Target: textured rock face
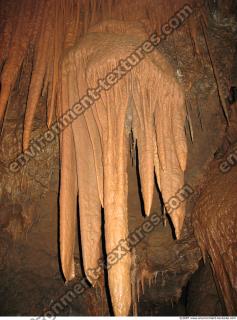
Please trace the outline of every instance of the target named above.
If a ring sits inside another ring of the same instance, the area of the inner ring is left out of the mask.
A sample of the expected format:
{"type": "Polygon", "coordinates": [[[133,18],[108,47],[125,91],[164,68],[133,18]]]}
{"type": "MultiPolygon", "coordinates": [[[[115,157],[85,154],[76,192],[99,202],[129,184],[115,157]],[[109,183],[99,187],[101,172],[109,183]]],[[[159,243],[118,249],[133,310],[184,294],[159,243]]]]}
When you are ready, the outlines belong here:
{"type": "MultiPolygon", "coordinates": [[[[146,34],[141,25],[112,20],[95,26],[67,54],[62,61],[61,104],[62,114],[74,111],[74,106],[79,105],[85,111],[76,117],[71,126],[65,129],[60,140],[61,152],[60,224],[60,238],[62,267],[66,279],[71,280],[74,276],[74,262],[73,262],[77,192],[79,192],[79,201],[82,248],[85,272],[98,267],[98,262],[101,257],[100,241],[101,235],[100,217],[101,205],[104,209],[105,229],[105,242],[107,256],[112,255],[120,245],[120,241],[126,241],[128,236],[127,192],[128,184],[127,169],[129,137],[125,127],[128,122],[128,112],[130,108],[131,124],[130,131],[133,135],[138,149],[138,163],[145,214],[149,217],[152,203],[154,186],[154,170],[167,212],[171,218],[175,229],[176,237],[180,239],[185,213],[185,201],[181,202],[170,211],[169,202],[184,186],[184,173],[187,161],[187,145],[184,126],[186,115],[183,90],[174,75],[174,71],[162,55],[153,47],[149,54],[143,53],[139,56],[138,49],[143,50],[140,44],[146,41],[146,34]],[[93,99],[88,93],[89,89],[99,93],[99,97],[86,107],[85,98],[93,99]],[[124,68],[120,61],[127,61],[129,69],[124,68]],[[109,86],[106,90],[100,85],[103,80],[109,86]],[[113,83],[107,81],[113,76],[113,83]],[[93,245],[94,253],[90,252],[93,245]]],[[[129,313],[131,297],[130,272],[131,264],[130,251],[108,265],[109,284],[113,306],[116,315],[125,315],[129,313]]]]}
{"type": "MultiPolygon", "coordinates": [[[[224,301],[229,315],[236,315],[237,311],[237,284],[236,280],[237,268],[237,215],[236,211],[237,201],[236,193],[237,189],[237,170],[236,165],[230,167],[228,174],[220,170],[222,162],[227,160],[225,158],[217,162],[212,163],[210,167],[210,173],[207,177],[196,205],[193,215],[193,224],[196,236],[204,257],[208,254],[212,262],[212,267],[222,292],[224,301]]],[[[235,149],[229,149],[229,159],[236,159],[236,155],[233,153],[235,149]]]]}
{"type": "Polygon", "coordinates": [[[222,316],[225,312],[225,308],[222,304],[216,285],[212,269],[208,260],[205,264],[201,263],[198,271],[194,273],[189,282],[186,294],[186,311],[188,315],[193,316],[222,316]]]}
{"type": "MultiPolygon", "coordinates": [[[[49,143],[18,172],[14,174],[8,170],[10,163],[21,153],[23,126],[28,93],[33,68],[37,70],[35,62],[43,57],[37,50],[33,41],[24,57],[15,55],[10,60],[18,64],[11,71],[15,74],[18,67],[19,77],[13,81],[0,144],[0,268],[3,273],[0,283],[1,315],[32,314],[41,315],[49,307],[51,300],[57,301],[60,294],[67,290],[59,270],[58,255],[58,223],[59,159],[57,139],[49,143]],[[31,296],[31,301],[26,300],[31,296]]],[[[220,143],[225,122],[219,102],[212,68],[200,25],[196,16],[197,31],[191,20],[160,44],[159,49],[171,64],[187,95],[186,107],[187,111],[186,135],[188,142],[188,164],[184,180],[194,188],[220,143]]],[[[192,274],[197,268],[201,255],[193,234],[190,219],[193,203],[192,197],[188,202],[188,209],[180,242],[174,240],[172,227],[168,222],[166,227],[161,224],[141,241],[132,255],[132,285],[140,296],[141,305],[146,306],[149,315],[161,315],[161,309],[155,309],[156,304],[167,302],[169,307],[180,298],[183,288],[192,274]]],[[[57,29],[60,47],[68,48],[75,43],[77,36],[87,31],[88,27],[102,18],[110,18],[128,20],[140,20],[147,24],[149,30],[157,29],[171,17],[173,11],[177,10],[187,1],[161,1],[158,6],[156,1],[122,0],[111,10],[111,0],[108,7],[98,6],[99,1],[92,1],[92,14],[86,11],[88,7],[80,9],[81,1],[73,2],[77,4],[76,10],[63,10],[68,19],[60,21],[57,29]],[[75,18],[80,10],[80,20],[75,18]]],[[[40,82],[35,82],[36,77],[44,78],[44,88],[38,104],[33,125],[32,138],[36,138],[47,130],[45,123],[46,105],[48,103],[48,124],[52,120],[54,100],[48,92],[55,94],[55,77],[52,84],[52,59],[58,60],[58,50],[55,57],[45,46],[43,50],[52,58],[43,59],[49,68],[46,76],[35,71],[31,90],[37,84],[37,95],[41,93],[40,82]]],[[[0,54],[0,71],[8,53],[11,30],[25,15],[25,5],[30,9],[32,0],[14,1],[0,1],[1,10],[0,31],[6,26],[8,31],[3,34],[4,49],[0,54]]],[[[231,64],[233,39],[228,28],[224,30],[223,23],[221,28],[209,28],[209,42],[214,62],[218,65],[218,69],[226,71],[226,65],[231,64]]],[[[139,196],[141,190],[137,185],[136,169],[128,164],[128,229],[129,233],[138,228],[146,221],[139,196]]],[[[75,299],[70,307],[61,310],[61,315],[109,315],[108,308],[103,305],[105,299],[97,299],[98,290],[90,289],[86,299],[75,299]],[[92,302],[96,307],[92,308],[92,302]]],[[[52,12],[45,7],[45,1],[34,3],[34,15],[27,15],[18,26],[18,34],[29,29],[24,23],[33,17],[34,25],[34,40],[41,38],[37,34],[41,34],[42,16],[37,9],[38,4],[48,16],[44,21],[56,22],[49,19],[52,12]]],[[[158,193],[154,192],[151,213],[156,213],[163,220],[161,200],[158,193]]],[[[75,249],[76,273],[81,274],[82,263],[78,248],[75,249]]],[[[35,98],[31,115],[27,117],[30,125],[37,102],[35,98]]],[[[144,308],[138,305],[138,315],[143,315],[144,308]]],[[[21,47],[23,34],[19,39],[15,44],[21,47]]],[[[66,8],[70,0],[60,1],[66,8]]],[[[8,86],[9,73],[5,72],[5,79],[8,86]]],[[[83,228],[85,234],[90,234],[90,228],[83,228]]],[[[125,125],[130,128],[132,124],[128,120],[125,125]]],[[[88,242],[87,248],[91,251],[91,247],[88,242]]],[[[24,37],[28,37],[29,33],[24,33],[24,37]]],[[[106,56],[102,50],[101,57],[106,56]]],[[[50,2],[57,4],[58,0],[50,2]]],[[[223,74],[227,79],[229,74],[223,74]]],[[[94,190],[94,184],[89,186],[94,190]]],[[[147,178],[145,171],[143,178],[147,178]]],[[[96,229],[96,224],[91,226],[96,229]]],[[[131,28],[136,32],[137,28],[131,28]]]]}

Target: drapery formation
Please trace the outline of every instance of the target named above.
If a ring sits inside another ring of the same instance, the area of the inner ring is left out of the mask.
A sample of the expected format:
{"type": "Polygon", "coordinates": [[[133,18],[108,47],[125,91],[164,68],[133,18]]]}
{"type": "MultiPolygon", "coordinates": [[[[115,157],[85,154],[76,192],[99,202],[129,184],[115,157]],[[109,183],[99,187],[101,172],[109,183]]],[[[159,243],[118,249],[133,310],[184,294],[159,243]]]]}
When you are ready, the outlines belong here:
{"type": "MultiPolygon", "coordinates": [[[[131,129],[137,143],[142,193],[144,201],[145,213],[149,216],[153,197],[154,181],[154,169],[165,204],[183,187],[187,154],[184,124],[186,118],[183,93],[175,78],[169,65],[156,49],[137,63],[138,57],[133,53],[146,38],[142,25],[138,23],[125,23],[111,20],[94,27],[65,55],[62,63],[61,86],[61,113],[64,114],[75,105],[87,94],[87,89],[98,88],[99,80],[105,79],[107,75],[115,70],[121,60],[128,60],[134,67],[123,77],[107,90],[100,88],[100,95],[87,110],[73,121],[71,125],[64,130],[61,137],[61,156],[60,235],[61,257],[64,275],[68,281],[74,277],[74,264],[73,257],[75,237],[75,226],[77,202],[77,194],[79,194],[80,226],[84,267],[89,280],[94,284],[87,270],[98,269],[98,261],[101,257],[101,205],[104,209],[106,251],[108,255],[118,247],[121,240],[126,240],[128,233],[127,200],[127,173],[128,133],[131,129]]],[[[108,267],[110,293],[115,315],[127,315],[130,307],[131,294],[130,268],[131,264],[130,252],[108,267]]],[[[184,218],[184,203],[170,214],[177,236],[179,238],[184,218]]]]}
{"type": "MultiPolygon", "coordinates": [[[[156,50],[148,55],[124,77],[108,91],[101,90],[99,100],[70,126],[64,130],[61,136],[61,225],[60,229],[61,245],[61,258],[66,279],[71,279],[74,275],[74,264],[73,260],[77,201],[79,196],[80,222],[84,268],[92,284],[96,283],[87,270],[97,268],[98,260],[101,256],[101,205],[105,212],[105,233],[107,254],[113,250],[121,239],[125,239],[128,233],[127,218],[127,176],[126,172],[128,143],[127,135],[131,129],[137,142],[141,183],[146,215],[150,213],[154,183],[154,170],[165,203],[183,186],[183,174],[186,164],[186,146],[183,128],[185,118],[183,93],[175,79],[171,67],[156,50]]],[[[87,89],[97,86],[98,79],[103,78],[116,67],[120,59],[124,59],[134,51],[147,37],[153,31],[160,33],[161,26],[165,23],[187,2],[182,0],[158,1],[123,0],[118,2],[111,0],[43,0],[37,1],[23,0],[21,1],[0,1],[1,11],[0,27],[3,31],[0,35],[1,50],[0,55],[0,129],[4,131],[4,121],[10,97],[21,76],[21,71],[27,57],[33,56],[31,76],[25,114],[23,140],[23,149],[28,149],[36,108],[41,95],[47,96],[47,123],[49,128],[55,119],[73,105],[86,93],[87,89]]],[[[130,303],[130,256],[128,254],[109,270],[110,290],[116,314],[127,314],[130,303]]],[[[189,34],[198,53],[196,41],[196,30],[200,25],[199,16],[203,16],[205,8],[203,7],[188,18],[189,34]]],[[[179,238],[184,216],[184,203],[170,214],[179,238]]],[[[189,0],[188,4],[194,9],[195,1],[189,0]]],[[[135,65],[137,57],[131,56],[131,60],[135,65]]]]}
{"type": "MultiPolygon", "coordinates": [[[[29,146],[34,117],[41,94],[47,95],[47,123],[49,128],[59,113],[57,107],[59,87],[58,83],[60,60],[64,52],[74,45],[79,38],[88,31],[89,27],[106,19],[117,19],[123,21],[143,21],[147,32],[157,31],[160,35],[161,26],[169,21],[171,17],[186,5],[194,11],[188,19],[190,34],[198,53],[197,36],[197,30],[200,26],[200,16],[205,17],[205,6],[200,2],[192,0],[187,1],[181,0],[158,1],[150,0],[143,1],[137,0],[132,1],[126,0],[119,1],[109,0],[38,0],[34,1],[28,0],[16,1],[0,0],[0,41],[1,45],[0,58],[0,81],[1,85],[0,96],[0,131],[3,132],[3,123],[10,97],[21,76],[22,68],[28,56],[33,55],[32,71],[25,114],[23,140],[23,149],[26,150],[29,146]],[[197,3],[199,4],[199,9],[195,10],[197,3]]],[[[189,10],[186,12],[182,11],[180,22],[188,14],[189,10]]]]}
{"type": "MultiPolygon", "coordinates": [[[[97,268],[98,260],[101,256],[101,205],[105,210],[105,233],[107,254],[115,248],[120,240],[126,238],[128,233],[126,204],[127,200],[127,189],[126,160],[128,148],[127,143],[127,134],[131,129],[137,142],[139,158],[139,169],[146,214],[149,214],[153,194],[154,170],[165,203],[183,186],[183,174],[186,164],[186,148],[183,126],[185,116],[183,106],[183,94],[173,75],[170,67],[156,51],[150,54],[112,88],[108,91],[101,91],[99,100],[69,127],[65,129],[61,137],[61,249],[61,255],[65,277],[69,280],[74,277],[74,264],[73,260],[77,202],[79,195],[80,221],[84,268],[91,283],[96,283],[89,269],[97,268]]],[[[187,3],[193,8],[199,1],[170,0],[166,1],[142,0],[80,0],[24,0],[18,1],[0,0],[0,131],[4,130],[3,123],[12,93],[18,86],[24,64],[28,58],[32,57],[32,69],[24,121],[23,148],[28,149],[35,113],[41,95],[47,97],[47,123],[49,127],[56,118],[77,102],[86,92],[87,88],[96,87],[98,78],[103,78],[115,67],[121,58],[125,59],[146,38],[141,24],[127,21],[141,21],[148,33],[156,30],[160,35],[160,28],[166,22],[187,3]],[[119,23],[112,20],[94,25],[106,19],[119,19],[119,23]],[[79,42],[80,37],[89,33],[86,37],[79,42]]],[[[228,264],[222,262],[221,254],[222,250],[218,235],[212,225],[209,234],[201,234],[207,220],[199,218],[196,229],[200,244],[215,259],[222,290],[226,295],[226,303],[229,313],[233,313],[233,300],[229,293],[229,288],[236,287],[233,276],[233,253],[227,256],[228,264]],[[225,274],[225,267],[229,275],[225,274]]],[[[130,302],[130,257],[128,253],[124,258],[114,265],[109,271],[110,290],[116,314],[127,314],[130,302]]],[[[199,10],[190,16],[186,24],[187,34],[193,41],[194,53],[201,56],[198,46],[198,30],[203,29],[206,43],[208,39],[205,29],[205,7],[200,6],[199,10]]],[[[170,214],[179,238],[184,215],[184,204],[170,214]]],[[[224,232],[235,230],[227,227],[223,218],[217,214],[214,223],[219,223],[224,232]]],[[[218,83],[218,76],[214,70],[218,91],[224,108],[222,88],[218,83]]],[[[225,233],[226,247],[230,247],[225,233]]],[[[176,38],[176,32],[171,37],[176,38]]]]}

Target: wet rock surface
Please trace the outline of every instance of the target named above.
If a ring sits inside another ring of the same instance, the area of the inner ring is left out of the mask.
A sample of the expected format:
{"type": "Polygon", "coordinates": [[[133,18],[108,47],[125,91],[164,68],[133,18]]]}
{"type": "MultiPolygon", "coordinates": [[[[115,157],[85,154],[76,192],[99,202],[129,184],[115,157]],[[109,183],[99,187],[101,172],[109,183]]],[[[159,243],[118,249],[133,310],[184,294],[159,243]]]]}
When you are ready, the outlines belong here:
{"type": "MultiPolygon", "coordinates": [[[[17,173],[9,172],[9,165],[22,151],[22,142],[23,120],[32,61],[30,57],[24,63],[21,76],[10,100],[12,108],[8,108],[3,134],[0,144],[0,293],[0,315],[42,315],[53,303],[59,301],[75,283],[65,285],[61,271],[58,250],[58,209],[59,161],[58,138],[49,144],[17,173]]],[[[223,315],[209,268],[200,269],[191,279],[192,274],[198,269],[201,258],[201,252],[195,239],[191,222],[191,215],[196,197],[190,197],[187,203],[187,214],[181,241],[174,240],[173,230],[169,220],[165,221],[159,191],[154,196],[152,212],[156,212],[162,222],[135,247],[135,284],[138,315],[223,315]]],[[[220,104],[215,81],[202,31],[198,31],[197,42],[201,51],[200,57],[194,53],[192,39],[188,37],[189,31],[187,24],[182,30],[177,31],[175,39],[170,38],[162,44],[161,50],[177,70],[177,76],[183,84],[188,95],[187,111],[188,115],[186,130],[189,146],[188,168],[185,181],[195,189],[217,149],[221,145],[226,126],[226,122],[220,104]]],[[[103,288],[89,288],[81,295],[77,295],[59,309],[58,315],[107,315],[111,314],[106,297],[106,293],[103,288]]],[[[234,53],[233,32],[229,25],[217,24],[210,27],[210,43],[215,56],[215,63],[220,67],[225,83],[228,72],[226,68],[231,69],[234,53]]],[[[143,224],[145,220],[138,188],[136,170],[129,163],[129,232],[143,224]]],[[[46,130],[45,119],[45,96],[42,96],[38,107],[32,137],[37,137],[46,130]]],[[[78,246],[76,256],[77,274],[76,283],[82,276],[80,251],[78,246]]],[[[219,181],[217,176],[215,182],[219,181]]]]}

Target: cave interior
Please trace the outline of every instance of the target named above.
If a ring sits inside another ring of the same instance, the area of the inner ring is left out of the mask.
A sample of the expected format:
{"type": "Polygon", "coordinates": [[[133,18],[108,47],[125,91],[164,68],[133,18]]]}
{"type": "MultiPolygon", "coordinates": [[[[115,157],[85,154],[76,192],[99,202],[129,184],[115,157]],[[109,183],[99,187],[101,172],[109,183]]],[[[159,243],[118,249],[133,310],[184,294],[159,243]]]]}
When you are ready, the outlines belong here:
{"type": "Polygon", "coordinates": [[[44,316],[237,316],[237,85],[237,2],[233,0],[167,0],[0,0],[0,316],[33,316],[37,319],[44,316]],[[70,113],[73,107],[77,115],[70,113]]]}

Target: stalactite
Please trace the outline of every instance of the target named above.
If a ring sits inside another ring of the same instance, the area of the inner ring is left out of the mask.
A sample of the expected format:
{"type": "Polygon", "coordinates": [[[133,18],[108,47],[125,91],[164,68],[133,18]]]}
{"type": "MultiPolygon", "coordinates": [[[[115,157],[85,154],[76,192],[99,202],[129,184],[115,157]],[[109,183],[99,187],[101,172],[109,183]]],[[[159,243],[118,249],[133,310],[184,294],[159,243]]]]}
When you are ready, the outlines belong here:
{"type": "MultiPolygon", "coordinates": [[[[183,94],[172,74],[166,72],[170,68],[166,62],[162,65],[163,58],[157,52],[141,61],[133,70],[107,91],[101,90],[101,98],[83,115],[73,122],[72,129],[75,143],[78,178],[80,213],[82,245],[85,269],[95,267],[99,257],[99,250],[91,257],[87,244],[95,242],[94,246],[99,247],[100,233],[98,206],[103,205],[105,214],[105,233],[106,249],[108,256],[119,244],[120,240],[125,239],[128,235],[127,198],[127,169],[128,135],[126,128],[128,112],[128,103],[132,117],[132,130],[138,146],[139,168],[146,213],[149,214],[151,204],[153,196],[154,178],[154,166],[155,166],[161,191],[166,203],[183,185],[183,173],[185,169],[187,152],[184,131],[185,112],[183,94]],[[157,159],[161,159],[161,165],[158,170],[157,159]],[[88,186],[93,186],[93,190],[89,191],[88,186]],[[153,149],[158,146],[157,152],[153,149]],[[104,200],[99,202],[99,198],[104,200]],[[93,201],[93,205],[88,206],[93,201]]],[[[125,22],[110,21],[91,28],[89,33],[72,49],[64,59],[64,63],[70,70],[66,80],[71,106],[87,93],[87,88],[96,88],[100,79],[104,79],[117,65],[120,60],[129,56],[137,47],[144,36],[144,32],[141,25],[129,23],[127,27],[125,22]]],[[[130,307],[131,297],[130,275],[131,259],[129,251],[124,257],[109,268],[109,286],[115,315],[127,315],[130,307]]],[[[171,217],[176,229],[176,236],[180,236],[184,215],[184,207],[172,211],[171,217]]]]}
{"type": "Polygon", "coordinates": [[[148,88],[151,84],[147,83],[147,87],[143,86],[142,76],[139,69],[136,76],[141,79],[134,79],[132,89],[134,101],[134,113],[133,117],[134,125],[134,131],[138,146],[139,170],[141,178],[142,193],[144,198],[145,210],[146,214],[149,215],[152,203],[153,196],[154,182],[154,165],[153,136],[153,105],[151,105],[154,101],[149,93],[148,88]]]}
{"type": "Polygon", "coordinates": [[[17,24],[17,20],[19,17],[19,13],[20,7],[19,2],[16,4],[10,3],[12,2],[6,4],[0,3],[1,19],[1,28],[2,32],[0,36],[1,49],[0,54],[0,70],[8,57],[10,45],[11,45],[11,41],[14,29],[17,24]]]}
{"type": "MultiPolygon", "coordinates": [[[[75,277],[74,257],[75,235],[76,217],[77,203],[78,183],[76,177],[77,177],[76,158],[75,146],[74,142],[72,128],[67,126],[60,138],[61,173],[60,188],[60,254],[63,272],[66,280],[70,280],[75,277]]],[[[69,109],[69,92],[67,79],[68,67],[66,64],[62,69],[61,82],[61,99],[60,103],[61,115],[69,109]]]]}
{"type": "MultiPolygon", "coordinates": [[[[95,176],[97,180],[98,192],[102,208],[104,204],[104,181],[102,161],[101,160],[103,156],[102,151],[102,134],[98,117],[93,109],[91,108],[84,114],[85,122],[89,132],[90,140],[92,147],[95,170],[95,176]]],[[[80,60],[74,56],[74,61],[76,69],[76,76],[78,88],[78,98],[83,96],[86,94],[88,86],[86,85],[87,81],[85,75],[82,71],[83,69],[85,72],[85,64],[83,60],[83,55],[80,60]]],[[[75,103],[77,102],[79,101],[75,101],[75,103]]]]}
{"type": "MultiPolygon", "coordinates": [[[[60,2],[53,0],[34,2],[24,0],[15,7],[8,0],[4,6],[9,8],[10,12],[4,24],[3,31],[1,35],[1,42],[0,65],[4,65],[1,74],[0,117],[0,121],[3,121],[8,100],[21,67],[23,60],[28,53],[29,41],[35,49],[36,56],[34,60],[34,70],[38,62],[37,67],[42,74],[37,76],[36,82],[34,72],[31,87],[29,93],[29,98],[25,122],[24,145],[25,150],[29,143],[32,125],[41,86],[43,85],[42,78],[44,68],[48,68],[49,63],[45,64],[39,62],[39,56],[38,51],[41,52],[40,56],[44,55],[42,49],[46,47],[47,37],[47,32],[43,32],[44,24],[42,24],[42,19],[46,20],[48,25],[52,24],[50,34],[50,44],[54,46],[53,61],[53,78],[49,79],[48,92],[48,98],[47,123],[50,128],[55,112],[58,90],[57,80],[58,76],[59,61],[65,48],[69,45],[73,45],[76,37],[87,32],[88,28],[99,20],[104,19],[113,18],[125,20],[134,20],[143,21],[147,31],[151,32],[155,29],[159,31],[160,27],[173,13],[186,4],[183,0],[175,1],[171,1],[165,4],[164,10],[162,10],[150,0],[142,2],[136,1],[132,6],[130,1],[126,0],[117,3],[110,0],[100,1],[80,1],[76,2],[72,0],[68,1],[62,0],[60,2]],[[54,8],[54,15],[50,14],[50,10],[45,10],[45,7],[54,8]],[[83,12],[84,20],[80,21],[81,12],[83,12]],[[45,38],[42,45],[42,36],[45,38]]],[[[206,20],[205,8],[201,8],[200,15],[206,20]]],[[[191,0],[187,3],[194,7],[195,3],[191,0]]],[[[194,25],[193,32],[199,27],[194,25]]]]}
{"type": "MultiPolygon", "coordinates": [[[[183,185],[187,154],[186,140],[183,128],[186,116],[182,90],[175,79],[173,69],[163,56],[155,49],[127,75],[108,91],[101,90],[101,97],[85,114],[74,121],[71,127],[67,127],[60,136],[61,175],[60,202],[60,247],[62,267],[66,280],[70,280],[75,276],[74,259],[75,233],[77,199],[79,194],[80,223],[84,268],[90,282],[95,284],[87,270],[96,267],[101,254],[101,205],[105,211],[105,237],[107,254],[114,250],[120,241],[128,236],[127,199],[127,171],[128,141],[126,123],[130,122],[135,145],[137,143],[139,168],[146,215],[150,213],[154,184],[154,169],[165,205],[183,185]],[[131,107],[132,121],[127,119],[127,109],[131,107]]],[[[22,64],[31,46],[34,51],[33,67],[24,124],[23,145],[24,150],[28,147],[36,108],[43,86],[47,92],[47,123],[50,128],[54,118],[54,113],[58,116],[64,113],[85,94],[88,88],[95,88],[98,84],[98,79],[102,79],[115,68],[119,61],[134,53],[135,49],[148,37],[147,32],[160,31],[161,25],[186,3],[182,0],[164,3],[164,11],[157,7],[152,0],[134,2],[123,0],[118,2],[110,0],[96,1],[51,0],[36,2],[25,0],[19,4],[19,17],[14,13],[5,21],[2,37],[4,50],[0,52],[1,77],[0,108],[0,121],[3,121],[7,103],[13,89],[22,64]],[[96,23],[109,18],[113,19],[94,25],[96,23]]],[[[115,315],[128,314],[131,300],[130,271],[131,258],[130,252],[109,269],[109,284],[115,315]]],[[[185,209],[183,204],[179,208],[170,213],[178,238],[181,232],[185,209]]],[[[130,58],[137,59],[134,55],[130,58]]]]}
{"type": "MultiPolygon", "coordinates": [[[[79,205],[80,225],[81,241],[82,245],[83,261],[85,272],[89,280],[90,280],[93,285],[95,281],[88,273],[88,269],[94,269],[98,267],[98,262],[101,257],[101,203],[99,197],[94,160],[93,146],[92,141],[85,116],[81,116],[73,123],[72,127],[76,153],[77,170],[78,174],[77,176],[79,192],[79,205]]],[[[83,96],[83,88],[77,80],[78,70],[75,64],[75,60],[72,53],[69,57],[70,67],[67,78],[67,81],[69,85],[69,106],[75,105],[81,93],[83,96]]],[[[93,131],[93,121],[88,125],[91,126],[93,131]]],[[[96,146],[99,150],[100,145],[96,146]]]]}
{"type": "Polygon", "coordinates": [[[23,149],[25,150],[28,148],[30,140],[30,136],[32,129],[35,111],[38,103],[47,69],[48,59],[51,59],[48,57],[50,45],[50,36],[52,33],[52,18],[54,6],[46,5],[44,9],[49,13],[44,15],[44,19],[37,50],[36,58],[35,63],[33,69],[28,98],[26,110],[24,126],[23,145],[23,149]]]}
{"type": "Polygon", "coordinates": [[[136,283],[137,289],[137,294],[138,302],[142,293],[144,296],[145,290],[145,285],[147,280],[149,288],[151,287],[152,282],[156,283],[157,275],[158,274],[155,270],[155,272],[151,272],[145,264],[145,267],[144,265],[140,271],[139,269],[139,273],[137,277],[137,285],[136,283]]]}
{"type": "Polygon", "coordinates": [[[53,119],[53,115],[55,110],[56,99],[58,88],[59,66],[59,62],[63,47],[62,45],[63,33],[63,20],[62,13],[59,8],[59,6],[56,6],[55,11],[55,18],[53,28],[53,32],[54,36],[53,41],[53,47],[52,45],[53,51],[53,62],[52,60],[53,65],[52,68],[53,72],[52,77],[49,81],[50,81],[48,94],[50,98],[48,98],[47,105],[47,123],[48,127],[50,127],[52,123],[53,119]]]}
{"type": "Polygon", "coordinates": [[[25,0],[21,6],[19,16],[17,22],[16,28],[10,45],[8,54],[8,58],[5,64],[1,73],[1,84],[0,107],[0,125],[4,118],[5,113],[7,105],[8,99],[16,81],[19,72],[23,62],[25,56],[26,56],[31,34],[32,29],[31,28],[30,22],[34,7],[30,1],[25,0]]]}

